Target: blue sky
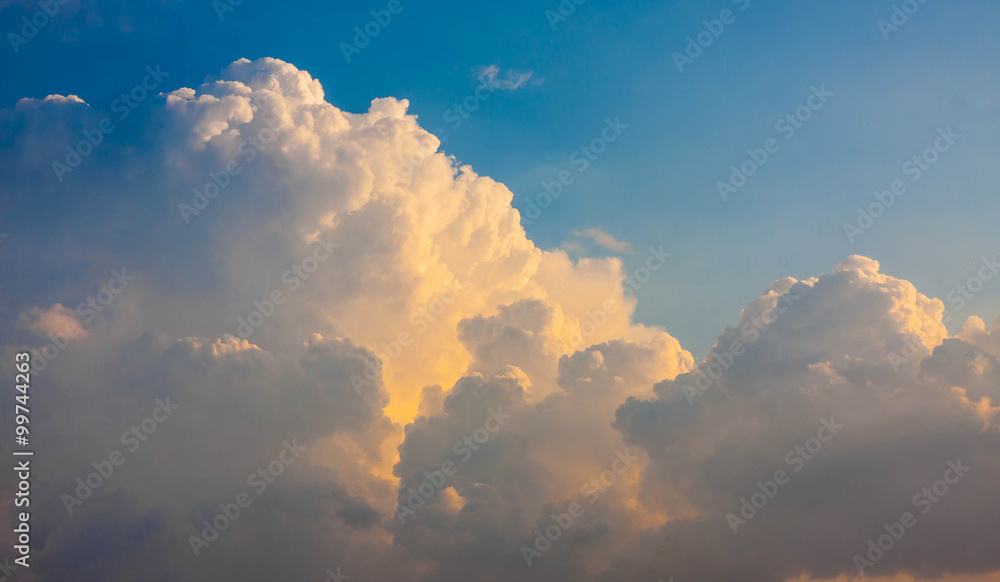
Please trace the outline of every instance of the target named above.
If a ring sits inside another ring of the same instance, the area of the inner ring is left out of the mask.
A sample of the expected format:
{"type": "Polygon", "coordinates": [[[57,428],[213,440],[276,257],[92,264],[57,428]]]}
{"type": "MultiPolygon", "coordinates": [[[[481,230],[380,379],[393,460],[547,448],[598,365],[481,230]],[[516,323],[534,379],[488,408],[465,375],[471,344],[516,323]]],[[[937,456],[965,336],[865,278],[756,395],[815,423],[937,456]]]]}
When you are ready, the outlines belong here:
{"type": "MultiPolygon", "coordinates": [[[[886,40],[876,23],[892,16],[892,2],[749,2],[660,2],[615,3],[587,0],[553,30],[544,11],[558,10],[559,2],[435,3],[403,0],[403,10],[348,64],[339,48],[387,2],[302,2],[290,11],[274,1],[246,0],[219,19],[211,2],[102,3],[84,17],[73,2],[15,54],[8,45],[1,66],[0,106],[10,108],[20,98],[73,93],[105,111],[119,94],[139,82],[146,66],[159,64],[170,73],[165,89],[196,85],[237,58],[272,56],[295,64],[322,82],[327,100],[346,111],[365,111],[373,97],[406,97],[426,127],[444,126],[443,113],[475,91],[474,66],[533,72],[533,82],[515,91],[498,91],[448,136],[444,150],[513,189],[519,210],[565,167],[573,151],[598,136],[606,118],[619,117],[630,128],[526,231],[540,247],[559,247],[577,230],[598,226],[637,250],[622,257],[630,270],[642,264],[647,247],[663,245],[675,254],[670,265],[639,290],[639,320],[664,326],[699,357],[749,298],[780,277],[806,278],[830,271],[838,261],[855,252],[880,260],[883,271],[912,280],[921,291],[940,298],[974,275],[981,258],[1000,251],[997,224],[998,82],[994,60],[1000,49],[994,26],[1000,7],[986,1],[928,2],[886,40]],[[963,137],[868,231],[851,245],[842,227],[902,174],[900,167],[950,125],[963,137]],[[769,137],[778,137],[782,149],[726,203],[720,199],[715,185],[769,137]],[[788,141],[775,132],[775,121],[804,104],[812,86],[824,85],[835,95],[788,141]],[[736,19],[681,73],[672,57],[725,9],[732,9],[736,19]]],[[[969,315],[989,317],[1000,309],[1000,294],[987,290],[976,295],[950,328],[969,315]]],[[[8,1],[0,14],[0,31],[14,31],[36,8],[8,1]]]]}

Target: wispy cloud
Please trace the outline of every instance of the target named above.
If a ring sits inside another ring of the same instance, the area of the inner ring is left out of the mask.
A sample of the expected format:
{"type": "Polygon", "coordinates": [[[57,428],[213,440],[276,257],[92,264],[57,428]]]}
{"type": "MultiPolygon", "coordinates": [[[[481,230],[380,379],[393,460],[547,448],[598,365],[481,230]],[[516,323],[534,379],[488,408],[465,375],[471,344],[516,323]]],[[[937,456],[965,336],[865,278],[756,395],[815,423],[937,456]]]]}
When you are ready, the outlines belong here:
{"type": "MultiPolygon", "coordinates": [[[[571,234],[579,239],[584,239],[589,240],[595,244],[615,252],[632,253],[632,248],[630,243],[617,240],[615,237],[607,233],[600,228],[590,228],[585,230],[574,230],[571,234]]],[[[564,244],[564,247],[575,248],[580,247],[579,243],[569,242],[564,244]]]]}
{"type": "Polygon", "coordinates": [[[480,65],[473,68],[473,74],[476,79],[491,89],[498,90],[514,91],[523,87],[529,84],[541,84],[544,80],[535,78],[533,81],[534,71],[529,71],[525,72],[513,70],[506,70],[502,76],[500,66],[494,64],[486,66],[480,65]]]}

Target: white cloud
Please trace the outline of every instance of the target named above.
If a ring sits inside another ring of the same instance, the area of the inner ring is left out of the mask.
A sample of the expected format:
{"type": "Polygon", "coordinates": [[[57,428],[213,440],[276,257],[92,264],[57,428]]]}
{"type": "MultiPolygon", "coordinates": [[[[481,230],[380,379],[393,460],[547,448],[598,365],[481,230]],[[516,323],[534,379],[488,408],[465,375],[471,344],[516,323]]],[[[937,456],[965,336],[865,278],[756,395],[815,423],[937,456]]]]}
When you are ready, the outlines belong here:
{"type": "Polygon", "coordinates": [[[731,575],[726,564],[705,564],[702,553],[684,554],[691,543],[703,544],[747,567],[743,580],[775,580],[808,572],[818,579],[853,573],[852,555],[864,552],[866,540],[912,505],[911,496],[939,476],[949,459],[961,458],[977,472],[962,483],[964,498],[949,498],[949,505],[929,514],[888,559],[867,575],[888,575],[905,569],[923,579],[949,572],[997,570],[981,540],[1000,533],[974,516],[979,511],[997,511],[997,499],[984,496],[986,483],[1000,476],[996,455],[1000,434],[996,421],[986,421],[955,387],[974,397],[997,397],[996,362],[960,339],[943,339],[943,302],[920,295],[910,283],[880,273],[876,261],[851,256],[831,274],[807,281],[782,281],[745,309],[739,324],[726,330],[695,372],[656,385],[656,398],[626,402],[616,413],[616,427],[652,457],[640,500],[649,512],[688,516],[672,550],[657,557],[641,557],[635,568],[670,565],[675,574],[722,580],[731,575]],[[792,482],[734,537],[724,517],[780,468],[792,475],[792,482]],[[819,420],[832,416],[846,428],[797,474],[785,455],[814,434],[819,420]],[[896,371],[889,358],[906,339],[927,346],[911,365],[896,371]],[[684,393],[703,375],[716,377],[708,391],[690,403],[684,393]],[[950,557],[960,548],[967,552],[962,560],[950,557]],[[732,358],[734,341],[743,344],[732,358]]]}
{"type": "Polygon", "coordinates": [[[86,104],[80,97],[73,95],[64,96],[62,95],[54,94],[49,95],[42,99],[28,98],[26,97],[19,100],[15,105],[15,111],[27,111],[39,108],[47,104],[86,104]]]}
{"type": "Polygon", "coordinates": [[[507,70],[502,76],[500,67],[494,64],[486,66],[480,65],[473,68],[473,75],[480,83],[491,89],[498,90],[513,91],[521,88],[529,84],[539,84],[544,81],[537,79],[531,80],[535,72],[531,71],[524,72],[513,70],[507,70]]]}
{"type": "MultiPolygon", "coordinates": [[[[602,228],[590,228],[583,230],[575,230],[570,233],[578,239],[587,239],[600,246],[612,251],[622,253],[632,253],[632,247],[630,243],[617,240],[615,237],[607,233],[602,228]]],[[[574,249],[579,247],[579,243],[567,243],[574,249]]]]}
{"type": "MultiPolygon", "coordinates": [[[[347,113],[326,102],[321,84],[286,62],[267,59],[235,62],[214,80],[157,97],[129,123],[139,130],[113,133],[87,163],[59,184],[50,166],[97,113],[70,98],[0,113],[16,130],[0,147],[0,170],[9,178],[10,214],[59,226],[59,236],[37,230],[17,231],[18,253],[0,253],[0,270],[32,274],[2,288],[0,351],[39,347],[45,333],[74,317],[64,308],[92,296],[112,268],[135,264],[136,281],[100,313],[87,339],[69,346],[35,378],[38,465],[34,525],[46,537],[32,570],[39,580],[237,580],[313,579],[337,565],[357,580],[637,580],[676,579],[774,581],[803,574],[829,578],[851,573],[851,557],[948,459],[959,456],[974,467],[966,482],[880,565],[881,573],[913,572],[927,578],[946,572],[998,571],[995,484],[1000,473],[996,331],[973,319],[958,338],[949,338],[941,320],[945,306],[863,257],[848,257],[832,273],[808,280],[781,279],[750,303],[700,364],[665,330],[632,322],[636,299],[623,296],[621,259],[579,259],[539,249],[525,235],[509,189],[438,151],[440,143],[408,114],[406,100],[378,99],[362,114],[347,113]],[[832,414],[847,428],[736,538],[722,516],[832,414]],[[247,485],[247,477],[294,437],[310,449],[198,559],[184,540],[247,485]],[[404,490],[454,454],[453,444],[481,428],[490,408],[502,407],[511,418],[452,478],[442,494],[401,525],[393,514],[404,490]],[[169,396],[181,407],[70,517],[59,501],[147,415],[154,400],[169,396]],[[572,503],[583,501],[585,514],[529,569],[519,549],[572,503]],[[640,459],[592,503],[580,490],[627,448],[640,459]],[[210,183],[220,188],[189,226],[177,210],[210,183]],[[689,405],[683,391],[702,374],[718,375],[714,386],[689,405]],[[921,349],[897,371],[888,358],[908,342],[921,349]],[[327,259],[308,263],[320,239],[338,243],[327,259]],[[256,313],[260,321],[248,341],[230,336],[256,313]],[[407,158],[419,160],[412,171],[400,171],[407,158]],[[573,354],[562,346],[587,339],[573,354]]],[[[593,228],[581,235],[620,253],[624,244],[593,228]]],[[[497,69],[482,78],[523,87],[527,73],[501,79],[497,69]]],[[[0,486],[8,494],[14,483],[7,473],[0,486]]]]}
{"type": "Polygon", "coordinates": [[[1000,317],[994,320],[991,327],[991,330],[987,330],[985,323],[980,317],[971,316],[965,323],[962,332],[957,336],[967,342],[975,345],[981,349],[994,355],[1000,357],[1000,317]]]}

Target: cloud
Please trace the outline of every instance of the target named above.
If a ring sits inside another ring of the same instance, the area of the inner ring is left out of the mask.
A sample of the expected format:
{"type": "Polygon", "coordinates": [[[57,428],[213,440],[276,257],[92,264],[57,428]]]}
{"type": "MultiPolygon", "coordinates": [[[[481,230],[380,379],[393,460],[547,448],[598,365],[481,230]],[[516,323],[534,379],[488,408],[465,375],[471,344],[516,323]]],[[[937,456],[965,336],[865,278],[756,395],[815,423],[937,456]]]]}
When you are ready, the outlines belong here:
{"type": "Polygon", "coordinates": [[[76,103],[85,105],[85,102],[79,97],[75,95],[64,96],[56,94],[46,96],[45,99],[23,98],[18,101],[15,106],[15,111],[25,111],[37,109],[49,103],[60,104],[69,104],[76,103]]]}
{"type": "MultiPolygon", "coordinates": [[[[591,228],[583,230],[575,230],[571,232],[572,236],[581,239],[587,239],[600,246],[612,251],[622,253],[632,253],[631,243],[620,241],[600,228],[591,228]]],[[[565,249],[567,244],[572,248],[576,249],[581,245],[572,242],[564,244],[565,249]]]]}
{"type": "Polygon", "coordinates": [[[910,283],[880,273],[876,261],[852,256],[831,274],[807,281],[782,280],[745,309],[738,325],[728,328],[695,371],[655,385],[655,399],[631,399],[617,410],[615,425],[631,444],[642,447],[652,457],[640,501],[651,510],[687,517],[670,541],[675,549],[654,557],[639,557],[627,570],[670,566],[675,573],[719,581],[731,575],[724,564],[705,565],[702,552],[687,554],[692,545],[710,547],[747,567],[742,580],[779,580],[807,572],[818,579],[853,573],[852,556],[865,553],[867,540],[907,509],[917,512],[918,523],[902,544],[866,574],[887,575],[905,570],[924,579],[950,572],[996,571],[997,564],[981,540],[1000,532],[978,517],[977,511],[995,511],[996,499],[984,498],[986,483],[1000,474],[995,454],[1000,438],[995,421],[985,421],[956,388],[975,396],[997,398],[995,359],[959,339],[945,339],[940,322],[944,303],[919,294],[910,283]],[[962,490],[925,517],[914,509],[911,498],[939,478],[949,460],[960,459],[976,468],[961,484],[962,490]],[[741,500],[758,491],[758,484],[782,469],[792,476],[790,484],[734,535],[725,516],[739,512],[741,500]],[[832,418],[845,427],[802,468],[795,448],[814,436],[823,420],[832,418]],[[906,341],[922,346],[912,364],[895,370],[890,356],[906,341]],[[688,394],[702,384],[710,387],[691,401],[688,394]],[[963,551],[962,559],[949,552],[963,551]]]}
{"type": "Polygon", "coordinates": [[[68,335],[67,342],[71,339],[86,339],[90,334],[84,329],[83,325],[76,312],[57,303],[49,309],[36,308],[23,312],[18,325],[28,331],[38,334],[42,337],[49,335],[68,335]],[[76,330],[76,332],[67,334],[67,330],[76,330]]]}
{"type": "Polygon", "coordinates": [[[994,320],[989,331],[981,318],[972,316],[966,322],[961,333],[957,336],[968,343],[975,345],[981,349],[993,355],[1000,357],[1000,317],[994,320]]]}
{"type": "MultiPolygon", "coordinates": [[[[37,471],[32,481],[37,580],[233,580],[318,579],[330,568],[359,580],[722,580],[777,581],[802,576],[833,578],[854,573],[852,557],[956,458],[974,468],[869,574],[874,575],[996,572],[998,439],[996,330],[973,318],[956,338],[940,323],[945,306],[865,257],[848,257],[830,273],[804,280],[780,279],[747,305],[700,363],[664,329],[633,322],[636,299],[624,294],[622,262],[541,250],[525,235],[509,189],[447,155],[399,99],[377,99],[365,113],[346,112],[325,101],[323,87],[306,72],[277,59],[241,59],[197,87],[168,90],[139,109],[60,182],[51,166],[107,113],[71,99],[50,99],[42,106],[0,111],[0,171],[8,177],[4,213],[18,246],[0,253],[0,270],[27,274],[0,287],[0,369],[11,378],[15,351],[44,348],[48,333],[76,318],[64,305],[83,305],[123,266],[136,277],[94,315],[94,322],[32,378],[37,471]],[[724,517],[734,510],[831,416],[845,426],[736,536],[724,517]],[[246,491],[252,501],[197,558],[188,542],[246,491]],[[397,508],[448,460],[457,470],[402,522],[397,508]],[[523,551],[577,503],[583,510],[529,568],[523,551]],[[116,451],[125,459],[96,486],[85,483],[116,451]],[[294,439],[306,451],[290,465],[276,460],[294,439]],[[167,399],[178,407],[165,420],[147,421],[167,399]],[[256,494],[261,469],[272,479],[256,494]],[[185,221],[183,205],[198,211],[185,221]]],[[[593,228],[582,235],[617,252],[624,244],[593,228]]],[[[9,500],[16,485],[9,471],[0,478],[0,497],[9,500]]]]}
{"type": "Polygon", "coordinates": [[[535,72],[532,71],[523,72],[514,70],[507,70],[503,76],[500,75],[501,69],[496,65],[490,65],[486,66],[480,65],[473,68],[473,76],[482,84],[491,89],[497,90],[512,91],[519,89],[529,84],[539,84],[544,82],[540,79],[531,80],[535,72]]]}

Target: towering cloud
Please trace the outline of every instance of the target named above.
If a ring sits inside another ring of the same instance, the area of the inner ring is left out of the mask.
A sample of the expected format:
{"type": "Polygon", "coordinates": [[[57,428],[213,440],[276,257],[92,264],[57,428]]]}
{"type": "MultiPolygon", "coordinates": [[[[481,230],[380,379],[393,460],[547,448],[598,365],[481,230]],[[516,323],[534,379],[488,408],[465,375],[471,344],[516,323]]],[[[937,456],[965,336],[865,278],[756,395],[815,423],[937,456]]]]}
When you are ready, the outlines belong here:
{"type": "MultiPolygon", "coordinates": [[[[67,96],[28,100],[0,113],[0,163],[9,195],[0,200],[3,216],[52,228],[29,230],[6,224],[0,271],[19,274],[0,287],[0,368],[11,378],[15,351],[35,353],[34,387],[36,580],[323,580],[328,569],[362,580],[778,580],[857,573],[853,557],[912,506],[912,498],[959,460],[972,468],[913,526],[866,574],[1000,571],[990,540],[996,538],[998,433],[995,414],[1000,380],[997,329],[972,318],[958,337],[949,337],[941,321],[944,306],[862,257],[849,257],[830,274],[803,281],[782,279],[749,304],[700,364],[665,330],[632,322],[636,299],[624,293],[619,259],[572,259],[563,252],[539,249],[525,235],[509,189],[445,154],[400,99],[377,99],[363,115],[345,112],[326,102],[321,84],[287,62],[239,60],[202,85],[152,96],[124,120],[67,96]],[[749,517],[740,517],[741,502],[762,489],[775,493],[749,517]],[[115,129],[90,140],[109,118],[115,129]],[[783,468],[789,482],[769,485],[783,468]]],[[[15,485],[9,473],[0,480],[7,501],[15,485]]]]}
{"type": "Polygon", "coordinates": [[[910,283],[880,273],[877,261],[851,256],[831,274],[804,281],[780,281],[745,309],[737,327],[726,329],[697,370],[655,385],[655,399],[631,399],[617,410],[615,425],[630,443],[641,447],[652,457],[640,498],[646,508],[685,517],[670,552],[633,557],[626,569],[657,566],[702,579],[733,579],[732,563],[748,568],[740,580],[781,580],[807,572],[816,578],[833,578],[841,574],[885,575],[904,570],[926,579],[950,572],[995,570],[998,564],[987,540],[997,535],[998,523],[982,516],[997,510],[1000,500],[988,490],[1000,471],[996,453],[1000,438],[990,402],[998,396],[997,358],[958,338],[947,339],[941,321],[943,302],[921,295],[910,283]],[[944,496],[928,510],[914,497],[932,486],[957,459],[973,469],[953,486],[962,492],[944,496]],[[867,540],[877,540],[906,510],[914,513],[917,524],[900,540],[878,560],[868,557],[867,540]],[[727,556],[731,561],[705,564],[705,546],[727,556]],[[855,554],[873,564],[855,569],[855,554]],[[784,470],[786,484],[774,475],[784,470]]]}

